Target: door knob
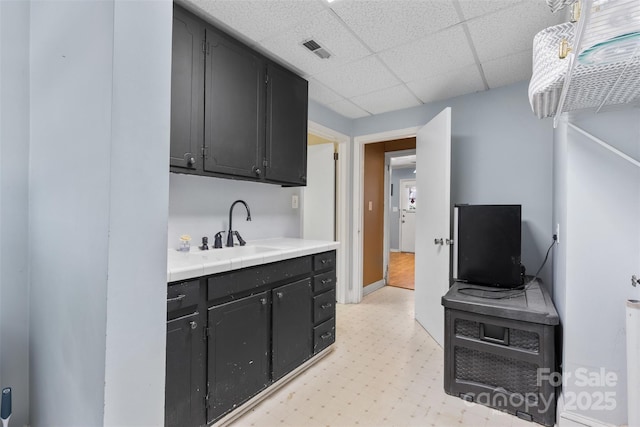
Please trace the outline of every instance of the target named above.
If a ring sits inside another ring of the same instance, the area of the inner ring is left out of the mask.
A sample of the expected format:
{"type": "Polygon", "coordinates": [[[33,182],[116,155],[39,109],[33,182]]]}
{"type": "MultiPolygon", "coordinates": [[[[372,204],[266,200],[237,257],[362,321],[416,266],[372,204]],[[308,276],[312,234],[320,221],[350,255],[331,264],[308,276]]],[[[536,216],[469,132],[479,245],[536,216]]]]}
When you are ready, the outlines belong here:
{"type": "Polygon", "coordinates": [[[443,238],[439,238],[434,239],[434,244],[437,245],[443,245],[444,243],[444,242],[443,238]]]}

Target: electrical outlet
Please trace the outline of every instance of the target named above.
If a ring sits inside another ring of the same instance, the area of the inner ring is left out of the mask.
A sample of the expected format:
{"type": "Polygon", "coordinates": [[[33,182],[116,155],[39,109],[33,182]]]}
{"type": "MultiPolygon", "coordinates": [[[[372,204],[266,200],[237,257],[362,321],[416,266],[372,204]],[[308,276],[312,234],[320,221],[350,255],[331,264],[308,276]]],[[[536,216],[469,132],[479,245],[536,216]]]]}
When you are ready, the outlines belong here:
{"type": "Polygon", "coordinates": [[[299,200],[298,195],[292,195],[291,206],[294,209],[298,209],[299,204],[299,200]]]}
{"type": "Polygon", "coordinates": [[[556,225],[555,235],[556,237],[556,244],[559,244],[560,242],[560,225],[558,222],[556,225]]]}

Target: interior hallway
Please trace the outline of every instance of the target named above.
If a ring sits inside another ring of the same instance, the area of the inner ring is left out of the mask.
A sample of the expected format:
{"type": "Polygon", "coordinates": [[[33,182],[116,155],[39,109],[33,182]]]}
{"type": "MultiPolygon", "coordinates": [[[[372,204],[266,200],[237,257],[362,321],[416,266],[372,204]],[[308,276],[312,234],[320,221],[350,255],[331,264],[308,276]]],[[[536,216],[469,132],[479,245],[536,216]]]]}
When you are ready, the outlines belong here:
{"type": "Polygon", "coordinates": [[[387,285],[406,289],[415,290],[415,254],[410,252],[391,252],[389,259],[389,269],[387,285]]]}
{"type": "Polygon", "coordinates": [[[361,304],[337,305],[337,340],[333,352],[279,390],[235,422],[234,426],[417,426],[493,426],[531,427],[535,425],[512,416],[480,405],[475,405],[445,394],[443,390],[443,351],[414,319],[414,293],[400,288],[385,287],[365,297],[361,304]]]}

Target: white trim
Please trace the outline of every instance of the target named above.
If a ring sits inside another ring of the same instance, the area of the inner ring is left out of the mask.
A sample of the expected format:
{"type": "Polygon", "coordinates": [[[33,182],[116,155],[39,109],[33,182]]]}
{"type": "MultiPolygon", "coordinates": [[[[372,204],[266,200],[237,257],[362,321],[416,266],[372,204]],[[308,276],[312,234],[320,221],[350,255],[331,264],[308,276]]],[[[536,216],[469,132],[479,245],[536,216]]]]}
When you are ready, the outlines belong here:
{"type": "MultiPolygon", "coordinates": [[[[309,120],[308,123],[308,133],[336,142],[338,146],[337,182],[336,206],[335,207],[337,213],[336,217],[337,233],[336,239],[341,243],[337,251],[337,273],[336,298],[337,302],[342,303],[354,302],[350,296],[353,286],[352,282],[348,279],[351,275],[349,257],[350,249],[349,202],[348,198],[349,182],[349,173],[348,169],[350,162],[350,137],[341,133],[309,120]]],[[[300,210],[300,221],[302,225],[303,207],[300,210]]]]}
{"type": "Polygon", "coordinates": [[[363,224],[363,219],[362,206],[364,202],[363,196],[364,154],[364,145],[368,143],[380,142],[385,141],[416,136],[417,132],[421,127],[412,127],[408,128],[388,131],[372,134],[358,136],[354,138],[354,152],[352,165],[353,169],[352,193],[353,195],[353,226],[351,231],[352,237],[352,255],[353,259],[351,280],[354,289],[353,302],[361,302],[363,294],[363,268],[362,263],[363,237],[361,232],[363,224]]]}
{"type": "Polygon", "coordinates": [[[382,288],[385,287],[385,280],[383,279],[366,286],[362,289],[363,293],[363,296],[365,296],[372,293],[373,292],[382,288]]]}

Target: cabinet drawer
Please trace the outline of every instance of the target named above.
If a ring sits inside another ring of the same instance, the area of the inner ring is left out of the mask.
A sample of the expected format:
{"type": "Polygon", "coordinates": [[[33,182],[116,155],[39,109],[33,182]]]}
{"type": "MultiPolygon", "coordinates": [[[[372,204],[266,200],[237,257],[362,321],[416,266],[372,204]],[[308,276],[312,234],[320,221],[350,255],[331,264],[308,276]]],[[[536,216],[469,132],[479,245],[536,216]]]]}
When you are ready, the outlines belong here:
{"type": "Polygon", "coordinates": [[[197,306],[199,297],[199,280],[192,280],[194,281],[182,282],[168,285],[167,296],[167,311],[168,313],[187,308],[191,306],[197,306]]]}
{"type": "Polygon", "coordinates": [[[313,314],[314,324],[320,323],[335,316],[335,312],[336,294],[335,289],[320,295],[314,297],[314,310],[313,314]]]}
{"type": "Polygon", "coordinates": [[[290,278],[304,275],[311,272],[312,268],[311,256],[307,256],[273,263],[256,266],[221,274],[208,278],[207,282],[208,290],[208,300],[212,300],[232,295],[232,294],[244,292],[290,278]]]}
{"type": "Polygon", "coordinates": [[[335,342],[335,318],[331,318],[331,319],[314,328],[314,354],[318,353],[327,347],[331,344],[335,342]]]}
{"type": "Polygon", "coordinates": [[[336,281],[336,277],[335,272],[332,271],[315,276],[313,280],[313,289],[314,293],[317,293],[334,288],[336,281]]]}
{"type": "Polygon", "coordinates": [[[331,269],[335,269],[335,264],[336,258],[335,251],[326,252],[314,255],[313,266],[314,270],[318,271],[321,270],[331,269]]]}

